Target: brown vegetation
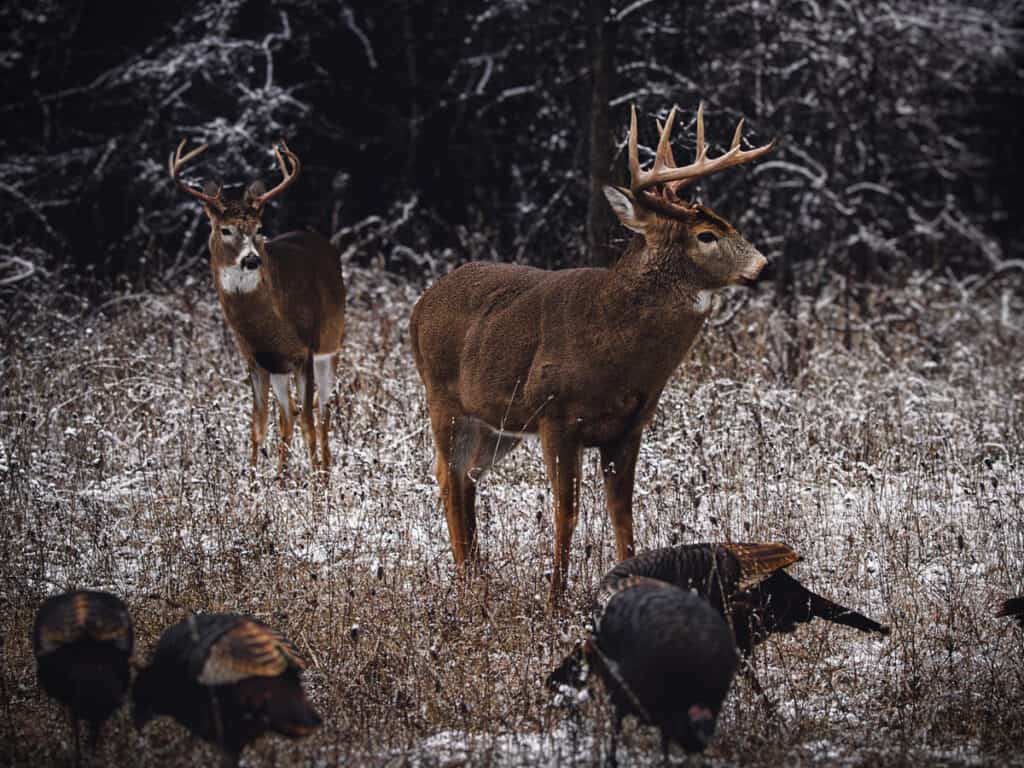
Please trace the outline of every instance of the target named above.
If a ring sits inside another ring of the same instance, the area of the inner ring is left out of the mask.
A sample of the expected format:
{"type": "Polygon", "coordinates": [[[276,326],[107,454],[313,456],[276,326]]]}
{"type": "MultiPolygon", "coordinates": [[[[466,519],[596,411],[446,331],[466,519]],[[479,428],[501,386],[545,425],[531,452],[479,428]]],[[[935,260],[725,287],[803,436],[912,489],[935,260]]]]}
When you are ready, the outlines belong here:
{"type": "MultiPolygon", "coordinates": [[[[408,314],[419,289],[381,273],[351,270],[350,327],[333,410],[334,467],[327,484],[311,483],[304,459],[279,480],[265,462],[255,482],[248,480],[246,378],[201,267],[194,281],[170,294],[129,291],[94,308],[37,277],[6,297],[0,401],[0,764],[25,766],[69,764],[71,737],[61,710],[37,688],[29,630],[40,600],[57,589],[90,586],[120,594],[133,612],[138,656],[148,658],[161,631],[191,610],[248,612],[283,632],[310,662],[304,685],[325,726],[301,743],[266,736],[247,751],[248,765],[600,764],[611,717],[601,696],[583,701],[586,717],[574,722],[547,694],[543,679],[582,633],[583,601],[615,557],[594,456],[585,454],[582,507],[564,614],[545,618],[546,571],[552,559],[551,503],[536,445],[516,452],[497,467],[477,500],[484,570],[467,583],[456,580],[431,465],[433,450],[406,335],[408,314]]],[[[736,679],[708,754],[743,764],[1009,761],[1019,754],[1024,726],[1023,632],[992,613],[1024,581],[1024,445],[1021,295],[992,284],[972,290],[923,275],[899,289],[875,288],[855,307],[833,301],[841,285],[798,303],[793,318],[772,307],[769,296],[731,296],[666,389],[639,459],[634,505],[639,549],[700,540],[785,540],[814,565],[791,568],[805,585],[893,627],[883,642],[820,621],[757,646],[758,677],[778,703],[783,723],[768,721],[747,682],[736,679]]],[[[216,759],[214,751],[165,719],[136,736],[126,707],[108,721],[99,753],[101,764],[184,765],[216,759]]],[[[661,760],[656,737],[628,725],[621,757],[642,764],[661,760]]]]}

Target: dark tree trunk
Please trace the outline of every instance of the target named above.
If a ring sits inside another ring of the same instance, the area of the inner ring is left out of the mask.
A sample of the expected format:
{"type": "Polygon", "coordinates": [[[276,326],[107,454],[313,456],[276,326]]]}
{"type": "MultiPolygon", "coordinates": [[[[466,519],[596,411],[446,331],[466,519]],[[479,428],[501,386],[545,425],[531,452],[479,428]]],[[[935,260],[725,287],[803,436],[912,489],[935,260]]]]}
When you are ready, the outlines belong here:
{"type": "Polygon", "coordinates": [[[588,7],[588,25],[589,29],[591,89],[589,144],[589,170],[590,192],[586,225],[589,263],[594,266],[607,266],[615,260],[615,252],[609,242],[615,219],[601,188],[611,182],[611,167],[613,159],[613,143],[610,127],[609,104],[612,87],[615,39],[615,23],[610,14],[610,0],[591,0],[588,7]]]}

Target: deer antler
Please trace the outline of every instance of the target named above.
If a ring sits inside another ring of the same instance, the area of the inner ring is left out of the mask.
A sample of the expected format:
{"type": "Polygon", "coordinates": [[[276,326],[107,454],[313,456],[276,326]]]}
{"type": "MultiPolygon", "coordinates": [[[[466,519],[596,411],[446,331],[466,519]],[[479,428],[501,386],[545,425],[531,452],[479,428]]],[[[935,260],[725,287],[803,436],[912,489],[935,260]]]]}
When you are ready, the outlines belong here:
{"type": "Polygon", "coordinates": [[[188,139],[183,139],[175,151],[170,155],[168,164],[170,176],[181,190],[201,200],[204,204],[211,205],[223,213],[225,206],[221,195],[222,189],[218,187],[216,195],[209,195],[189,185],[181,180],[178,175],[183,166],[191,160],[206,151],[209,145],[203,144],[182,156],[182,152],[186,145],[188,139]]]}
{"type": "Polygon", "coordinates": [[[298,157],[288,148],[283,138],[279,145],[275,145],[274,152],[280,167],[283,179],[278,185],[263,194],[253,198],[251,204],[258,209],[271,199],[282,192],[295,181],[301,167],[298,157]],[[286,162],[285,157],[291,165],[290,172],[286,162]]]}
{"type": "Polygon", "coordinates": [[[737,125],[730,148],[725,154],[709,160],[707,156],[708,148],[704,141],[703,103],[700,103],[697,115],[697,144],[695,161],[688,166],[676,167],[669,140],[676,112],[675,106],[670,112],[663,127],[658,120],[659,140],[653,165],[646,172],[640,169],[637,145],[637,122],[635,105],[632,109],[628,147],[628,160],[631,179],[630,190],[636,198],[643,195],[644,200],[651,203],[673,205],[668,195],[654,197],[651,187],[664,186],[664,190],[674,196],[679,189],[697,179],[758,158],[774,148],[775,140],[766,145],[745,151],[740,148],[742,134],[743,118],[737,125]]]}

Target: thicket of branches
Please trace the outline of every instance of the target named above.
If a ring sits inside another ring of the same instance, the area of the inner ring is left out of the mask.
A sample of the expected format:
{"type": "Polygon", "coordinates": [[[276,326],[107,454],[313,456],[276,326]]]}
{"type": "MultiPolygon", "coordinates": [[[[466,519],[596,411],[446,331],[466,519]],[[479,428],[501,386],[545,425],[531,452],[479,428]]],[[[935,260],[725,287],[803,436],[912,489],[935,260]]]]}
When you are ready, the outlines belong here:
{"type": "MultiPolygon", "coordinates": [[[[439,261],[497,258],[553,266],[587,262],[584,229],[588,200],[591,48],[586,4],[522,0],[423,3],[389,0],[372,4],[302,0],[209,0],[152,6],[48,0],[0,8],[0,73],[21,87],[7,93],[0,173],[3,283],[13,285],[32,272],[63,265],[172,282],[197,265],[207,228],[196,203],[177,194],[166,174],[166,156],[182,137],[213,145],[193,173],[239,183],[276,174],[270,145],[283,135],[304,161],[303,180],[275,205],[267,230],[309,226],[334,235],[353,261],[408,271],[431,271],[439,261]]],[[[1020,73],[1022,2],[999,2],[727,0],[704,4],[637,0],[608,6],[603,23],[611,41],[610,125],[615,179],[625,175],[622,148],[630,103],[642,111],[641,140],[653,142],[655,117],[678,103],[677,154],[685,157],[698,101],[706,103],[709,137],[721,151],[741,115],[752,143],[779,136],[782,144],[768,161],[712,179],[701,192],[781,265],[781,281],[813,287],[825,271],[840,270],[856,278],[914,266],[986,275],[1017,273],[1022,241],[1014,179],[1020,158],[1017,117],[1024,107],[1020,73]]]]}

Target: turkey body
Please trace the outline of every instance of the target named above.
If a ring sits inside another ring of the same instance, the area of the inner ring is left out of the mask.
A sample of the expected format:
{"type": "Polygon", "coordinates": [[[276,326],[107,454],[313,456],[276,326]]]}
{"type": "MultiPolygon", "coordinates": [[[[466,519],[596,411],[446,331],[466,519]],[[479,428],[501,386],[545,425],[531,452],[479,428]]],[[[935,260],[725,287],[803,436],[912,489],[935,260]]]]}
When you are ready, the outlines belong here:
{"type": "MultiPolygon", "coordinates": [[[[587,660],[602,678],[616,713],[616,734],[623,717],[630,714],[660,730],[665,751],[673,741],[688,752],[703,751],[712,736],[719,711],[730,686],[738,662],[728,625],[706,600],[664,582],[636,577],[621,580],[605,592],[595,611],[595,630],[584,647],[587,660]]],[[[612,760],[615,751],[613,733],[612,760]]]]}
{"type": "MultiPolygon", "coordinates": [[[[863,631],[888,635],[889,628],[853,610],[833,602],[809,590],[786,572],[785,568],[801,558],[785,544],[701,543],[653,550],[623,561],[611,569],[601,580],[594,604],[593,626],[599,626],[609,598],[633,580],[651,580],[669,584],[705,602],[709,610],[717,614],[730,631],[730,642],[744,656],[749,656],[755,646],[775,632],[792,632],[800,624],[819,618],[863,631]]],[[[547,684],[554,693],[563,693],[563,686],[578,689],[585,685],[588,667],[595,666],[586,649],[593,639],[578,644],[548,677],[547,684]]],[[[771,711],[773,707],[748,664],[742,668],[771,711]]]]}
{"type": "Polygon", "coordinates": [[[889,635],[889,628],[856,611],[833,602],[809,590],[786,572],[785,568],[801,559],[791,548],[783,544],[700,543],[652,550],[619,563],[606,574],[601,584],[610,584],[629,576],[639,576],[661,580],[702,595],[727,619],[733,629],[737,648],[745,655],[749,655],[754,647],[773,633],[794,631],[798,625],[819,618],[867,632],[889,635]]]}
{"type": "Polygon", "coordinates": [[[104,723],[121,704],[130,685],[129,661],[134,643],[133,625],[127,607],[119,598],[104,592],[82,590],[53,596],[44,601],[37,612],[32,632],[33,648],[37,663],[37,676],[40,687],[51,697],[69,709],[73,722],[77,758],[79,753],[77,719],[88,722],[90,748],[95,750],[104,723]]]}
{"type": "Polygon", "coordinates": [[[133,691],[135,725],[141,728],[155,715],[170,715],[199,737],[221,748],[227,764],[236,765],[245,746],[268,731],[294,738],[308,735],[321,725],[321,719],[306,698],[301,686],[300,674],[306,665],[293,645],[279,634],[255,619],[235,614],[209,614],[193,616],[167,629],[161,637],[150,665],[138,674],[133,691]]]}

